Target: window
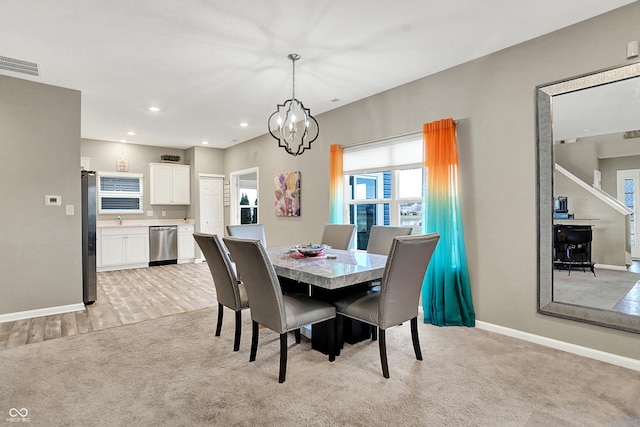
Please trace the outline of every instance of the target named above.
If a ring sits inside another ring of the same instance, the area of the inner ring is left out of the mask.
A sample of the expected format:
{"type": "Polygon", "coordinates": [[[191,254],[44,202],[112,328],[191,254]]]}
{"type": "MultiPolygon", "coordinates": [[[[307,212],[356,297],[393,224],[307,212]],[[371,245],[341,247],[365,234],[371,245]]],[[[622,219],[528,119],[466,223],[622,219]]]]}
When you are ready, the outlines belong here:
{"type": "Polygon", "coordinates": [[[259,193],[258,182],[258,168],[253,168],[236,172],[230,173],[231,189],[231,208],[230,212],[231,218],[230,224],[251,224],[259,223],[258,194],[259,193]]]}
{"type": "Polygon", "coordinates": [[[143,175],[141,174],[118,172],[98,172],[98,205],[100,214],[143,213],[143,175]]]}
{"type": "Polygon", "coordinates": [[[635,192],[636,192],[634,179],[624,179],[624,200],[625,206],[632,210],[633,212],[630,216],[630,243],[632,247],[636,247],[635,222],[635,192]]]}
{"type": "Polygon", "coordinates": [[[406,137],[359,146],[353,149],[346,147],[343,162],[345,174],[345,218],[357,226],[356,249],[364,251],[367,247],[371,226],[376,225],[399,226],[413,226],[412,234],[420,234],[422,230],[422,213],[423,169],[420,163],[414,163],[422,159],[422,141],[420,133],[406,137]]]}
{"type": "Polygon", "coordinates": [[[257,202],[257,190],[251,189],[241,188],[241,198],[239,203],[240,207],[240,224],[253,224],[258,223],[257,210],[258,203],[257,202]]]}

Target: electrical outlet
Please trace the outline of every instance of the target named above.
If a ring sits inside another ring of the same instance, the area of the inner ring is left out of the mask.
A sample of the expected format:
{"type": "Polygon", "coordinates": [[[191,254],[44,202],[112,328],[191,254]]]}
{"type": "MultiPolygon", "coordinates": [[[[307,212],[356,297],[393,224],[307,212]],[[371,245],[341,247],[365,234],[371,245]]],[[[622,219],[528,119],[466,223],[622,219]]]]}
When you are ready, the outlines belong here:
{"type": "Polygon", "coordinates": [[[147,211],[147,215],[148,217],[152,217],[153,216],[153,212],[154,211],[151,210],[147,211]]]}
{"type": "Polygon", "coordinates": [[[166,211],[162,211],[161,215],[163,216],[161,217],[165,217],[166,215],[166,211]]]}

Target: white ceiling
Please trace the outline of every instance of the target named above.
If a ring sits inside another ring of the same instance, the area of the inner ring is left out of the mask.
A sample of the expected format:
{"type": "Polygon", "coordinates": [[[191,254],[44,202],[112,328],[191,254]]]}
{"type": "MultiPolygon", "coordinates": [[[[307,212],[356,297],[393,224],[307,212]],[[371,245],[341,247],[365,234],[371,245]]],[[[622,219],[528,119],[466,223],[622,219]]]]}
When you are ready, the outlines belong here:
{"type": "Polygon", "coordinates": [[[0,0],[0,55],[40,64],[39,78],[2,70],[1,74],[82,91],[82,138],[114,141],[126,139],[133,143],[186,149],[207,140],[210,147],[224,148],[267,133],[267,119],[279,103],[291,97],[291,61],[286,57],[290,52],[302,55],[296,66],[296,95],[315,115],[338,107],[629,4],[631,0],[455,0],[441,1],[417,0],[344,0],[340,1],[282,0],[75,0],[53,1],[31,0],[0,0]],[[147,110],[152,104],[162,109],[158,114],[147,110]],[[238,124],[243,121],[250,125],[243,129],[238,124]]]}

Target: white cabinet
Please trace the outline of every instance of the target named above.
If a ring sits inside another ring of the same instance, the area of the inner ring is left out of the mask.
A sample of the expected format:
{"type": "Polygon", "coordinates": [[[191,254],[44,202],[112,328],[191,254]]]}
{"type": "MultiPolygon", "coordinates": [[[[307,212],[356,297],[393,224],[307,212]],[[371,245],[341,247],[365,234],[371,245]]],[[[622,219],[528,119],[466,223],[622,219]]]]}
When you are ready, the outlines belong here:
{"type": "Polygon", "coordinates": [[[150,163],[150,205],[190,205],[190,165],[176,165],[160,163],[150,163]]]}
{"type": "Polygon", "coordinates": [[[194,229],[194,224],[187,224],[185,225],[178,225],[178,263],[192,262],[195,258],[195,241],[193,237],[194,229]]]}
{"type": "Polygon", "coordinates": [[[103,228],[98,230],[97,237],[97,271],[104,271],[131,268],[147,267],[149,262],[149,227],[118,227],[116,228],[103,228]]]}

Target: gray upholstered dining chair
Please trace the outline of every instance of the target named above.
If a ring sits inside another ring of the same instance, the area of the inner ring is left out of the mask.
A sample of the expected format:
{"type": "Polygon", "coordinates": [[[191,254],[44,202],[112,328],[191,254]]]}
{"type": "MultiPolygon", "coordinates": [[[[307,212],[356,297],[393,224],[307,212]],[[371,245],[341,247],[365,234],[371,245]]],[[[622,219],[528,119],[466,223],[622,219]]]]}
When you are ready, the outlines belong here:
{"type": "MultiPolygon", "coordinates": [[[[426,270],[440,236],[437,232],[425,235],[404,236],[394,237],[381,282],[380,291],[369,291],[349,296],[345,298],[334,302],[337,312],[337,330],[340,335],[344,316],[378,327],[379,335],[379,350],[384,378],[389,378],[385,331],[389,328],[410,320],[413,345],[417,361],[422,359],[417,327],[418,301],[426,270]]],[[[339,336],[337,342],[342,341],[339,336]]]]}
{"type": "Polygon", "coordinates": [[[321,244],[328,245],[335,249],[346,250],[350,250],[357,226],[350,224],[326,224],[324,228],[321,240],[321,244]]]}
{"type": "Polygon", "coordinates": [[[390,226],[381,226],[373,225],[370,230],[368,243],[366,250],[369,253],[384,255],[388,255],[390,249],[393,241],[393,238],[399,236],[410,235],[412,231],[412,227],[390,226]]]}
{"type": "MultiPolygon", "coordinates": [[[[392,226],[383,226],[373,225],[370,230],[366,252],[381,255],[388,255],[393,241],[394,237],[406,235],[410,235],[412,231],[412,227],[392,226]]],[[[371,336],[373,340],[377,340],[377,328],[371,325],[371,336]]],[[[380,283],[380,280],[369,282],[369,286],[377,290],[380,283]]]]}
{"type": "Polygon", "coordinates": [[[226,225],[227,232],[229,236],[242,238],[253,239],[259,239],[265,248],[267,247],[265,233],[263,224],[244,224],[240,225],[226,225]]]}
{"type": "Polygon", "coordinates": [[[218,304],[218,316],[215,336],[220,336],[222,326],[224,306],[226,306],[235,312],[235,326],[234,351],[238,351],[240,343],[242,318],[241,311],[250,307],[246,290],[244,284],[239,281],[235,273],[231,262],[224,246],[217,235],[206,234],[202,233],[194,233],[193,235],[205,258],[209,267],[214,282],[218,304]]]}
{"type": "Polygon", "coordinates": [[[251,302],[252,338],[250,362],[255,361],[259,334],[259,324],[280,334],[280,356],[279,383],[284,382],[286,377],[287,355],[287,333],[291,331],[298,331],[295,341],[299,342],[299,329],[304,326],[327,321],[329,348],[329,361],[335,361],[335,307],[329,303],[299,294],[283,295],[277,274],[264,247],[258,239],[245,239],[230,237],[223,239],[232,256],[241,275],[251,302]]]}

